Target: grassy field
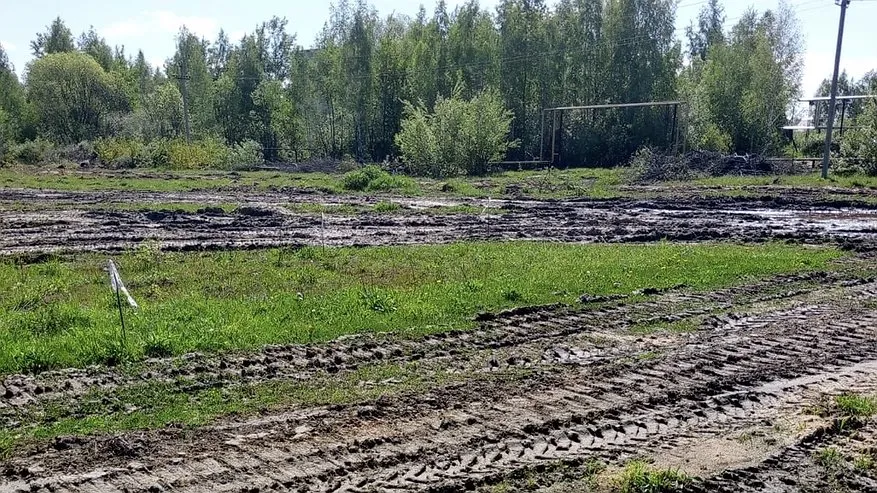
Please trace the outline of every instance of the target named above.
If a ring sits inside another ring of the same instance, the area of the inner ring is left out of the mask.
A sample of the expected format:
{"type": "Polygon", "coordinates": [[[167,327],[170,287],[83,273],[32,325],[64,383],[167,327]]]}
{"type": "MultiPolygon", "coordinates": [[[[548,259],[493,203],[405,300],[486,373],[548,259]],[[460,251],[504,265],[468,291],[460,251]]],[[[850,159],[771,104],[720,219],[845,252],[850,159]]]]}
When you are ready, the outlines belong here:
{"type": "MultiPolygon", "coordinates": [[[[510,171],[479,177],[455,178],[444,180],[385,175],[366,190],[352,189],[341,174],[252,171],[232,172],[226,171],[88,170],[17,166],[0,168],[0,188],[22,188],[68,190],[109,191],[119,190],[172,192],[202,190],[247,189],[255,191],[288,188],[315,190],[330,194],[385,194],[406,196],[495,197],[523,196],[546,199],[583,197],[602,198],[637,195],[636,190],[620,190],[621,186],[630,184],[629,170],[625,168],[584,168],[564,170],[510,171]]],[[[877,178],[861,175],[832,177],[823,181],[818,173],[790,176],[730,176],[706,178],[683,182],[667,182],[660,184],[670,192],[678,188],[704,187],[709,188],[721,187],[731,189],[715,192],[722,194],[745,194],[741,187],[772,185],[804,187],[834,187],[856,189],[877,189],[877,178]]]]}
{"type": "Polygon", "coordinates": [[[738,187],[768,185],[774,185],[806,187],[868,188],[877,189],[877,177],[861,175],[843,176],[832,176],[827,180],[823,180],[818,172],[800,175],[766,176],[728,176],[698,179],[687,183],[702,186],[738,187]]]}
{"type": "MultiPolygon", "coordinates": [[[[286,187],[316,190],[331,194],[357,193],[345,186],[344,176],[339,174],[260,171],[229,172],[225,171],[87,170],[16,166],[0,169],[0,188],[18,188],[97,191],[114,191],[118,190],[172,192],[202,190],[239,189],[266,190],[286,187]]],[[[518,171],[498,173],[486,177],[460,178],[441,180],[395,176],[379,184],[367,193],[381,192],[408,196],[435,195],[470,197],[496,197],[520,193],[535,197],[554,198],[581,196],[602,196],[611,194],[613,186],[623,182],[624,173],[620,170],[600,169],[577,169],[565,171],[518,171]]]]}
{"type": "Polygon", "coordinates": [[[162,253],[148,247],[115,258],[129,287],[141,305],[139,312],[129,312],[127,345],[120,344],[118,316],[103,267],[107,256],[89,254],[32,265],[0,263],[0,374],[96,364],[110,364],[195,351],[217,351],[252,348],[271,343],[304,343],[329,340],[346,334],[387,331],[407,336],[470,327],[477,312],[556,302],[574,303],[580,294],[628,293],[646,286],[659,288],[685,284],[699,290],[737,283],[748,277],[827,267],[829,261],[842,255],[837,251],[778,244],[739,246],[722,244],[682,245],[572,245],[516,242],[362,248],[243,251],[203,253],[162,253]]]}

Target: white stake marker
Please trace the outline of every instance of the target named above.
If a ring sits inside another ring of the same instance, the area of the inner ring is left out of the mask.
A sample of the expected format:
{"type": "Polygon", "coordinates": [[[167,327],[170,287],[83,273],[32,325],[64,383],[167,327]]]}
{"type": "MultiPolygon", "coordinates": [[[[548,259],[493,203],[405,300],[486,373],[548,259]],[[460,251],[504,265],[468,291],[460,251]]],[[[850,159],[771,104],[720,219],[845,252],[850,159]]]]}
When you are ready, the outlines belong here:
{"type": "Polygon", "coordinates": [[[139,308],[139,306],[130,294],[124,284],[116,266],[113,260],[108,260],[108,271],[110,279],[111,288],[116,296],[120,293],[125,296],[129,305],[134,308],[139,308]]]}

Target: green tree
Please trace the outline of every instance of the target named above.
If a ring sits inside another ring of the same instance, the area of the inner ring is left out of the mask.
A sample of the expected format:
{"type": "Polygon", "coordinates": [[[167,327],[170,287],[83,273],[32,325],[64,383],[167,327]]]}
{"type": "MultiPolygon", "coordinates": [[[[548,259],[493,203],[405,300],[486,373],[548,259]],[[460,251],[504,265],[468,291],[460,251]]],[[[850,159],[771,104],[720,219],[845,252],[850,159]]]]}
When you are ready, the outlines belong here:
{"type": "Polygon", "coordinates": [[[263,66],[263,72],[269,78],[276,80],[284,80],[288,77],[291,58],[292,53],[295,47],[295,36],[286,33],[287,19],[274,16],[268,21],[261,24],[255,31],[255,36],[263,66]]]}
{"type": "Polygon", "coordinates": [[[700,147],[724,147],[737,152],[773,153],[782,145],[781,127],[787,122],[787,114],[798,95],[800,86],[801,46],[793,11],[782,4],[776,12],[768,11],[761,15],[751,9],[734,25],[725,43],[716,45],[709,50],[706,60],[686,84],[692,101],[691,136],[694,145],[700,147]]]}
{"type": "Polygon", "coordinates": [[[521,151],[515,158],[524,159],[537,155],[538,135],[540,109],[547,106],[546,89],[542,79],[548,71],[545,60],[548,49],[546,33],[547,8],[542,0],[503,0],[497,8],[497,20],[500,36],[500,88],[505,100],[505,105],[511,109],[515,116],[511,131],[513,138],[522,140],[521,151]]]}
{"type": "Polygon", "coordinates": [[[33,55],[38,58],[49,54],[69,52],[75,51],[74,39],[71,31],[64,23],[59,16],[46,28],[46,32],[36,34],[37,38],[30,43],[33,55]]]}
{"type": "Polygon", "coordinates": [[[720,4],[719,0],[708,0],[708,4],[702,8],[698,16],[696,30],[693,21],[686,29],[686,34],[689,44],[689,53],[692,60],[706,60],[709,49],[713,46],[723,44],[724,42],[724,24],[725,20],[724,7],[720,4]]]}
{"type": "Polygon", "coordinates": [[[378,37],[374,64],[376,96],[374,116],[372,125],[371,154],[373,158],[381,159],[394,154],[394,137],[400,129],[403,107],[402,99],[405,91],[406,73],[406,60],[404,54],[404,46],[405,24],[392,15],[385,22],[378,37]]]}
{"type": "Polygon", "coordinates": [[[846,156],[856,157],[862,160],[861,169],[871,175],[877,175],[877,101],[871,101],[868,102],[864,110],[855,120],[855,129],[848,132],[842,142],[842,153],[846,156]]]}
{"type": "Polygon", "coordinates": [[[1,162],[9,145],[22,137],[25,124],[26,106],[24,90],[15,73],[4,48],[0,44],[0,160],[1,162]]]}
{"type": "MultiPolygon", "coordinates": [[[[282,81],[265,79],[259,84],[253,93],[252,97],[259,113],[265,115],[263,122],[267,131],[271,133],[270,138],[266,139],[285,150],[292,150],[291,154],[282,155],[287,159],[291,157],[295,160],[299,155],[299,150],[304,147],[304,133],[299,112],[291,93],[284,88],[282,81]]],[[[281,153],[265,151],[269,159],[277,159],[281,153]]]]}
{"type": "Polygon", "coordinates": [[[137,55],[133,64],[132,69],[133,74],[136,80],[136,84],[138,91],[141,100],[154,90],[155,86],[155,81],[151,66],[148,63],[142,50],[140,50],[137,55]]]}
{"type": "Polygon", "coordinates": [[[89,55],[97,61],[105,71],[109,71],[115,67],[115,61],[113,51],[111,47],[106,43],[105,39],[99,36],[92,25],[88,31],[81,34],[78,40],[78,49],[84,53],[89,55]]]}
{"type": "Polygon", "coordinates": [[[80,52],[48,54],[29,65],[27,95],[36,115],[41,134],[48,138],[67,143],[77,143],[84,140],[94,139],[100,135],[108,113],[116,109],[113,104],[117,99],[112,83],[107,74],[93,58],[80,52]]]}
{"type": "Polygon", "coordinates": [[[142,136],[149,140],[160,138],[171,138],[179,136],[183,129],[183,105],[182,96],[176,86],[170,83],[165,83],[158,86],[151,92],[144,97],[142,108],[139,113],[141,120],[141,128],[142,136]]]}
{"type": "Polygon", "coordinates": [[[265,77],[257,39],[252,35],[247,35],[241,41],[240,46],[231,53],[226,71],[216,84],[215,110],[223,136],[229,144],[238,144],[246,140],[255,140],[268,148],[277,147],[270,132],[270,116],[253,101],[253,94],[265,77]]]}
{"type": "Polygon", "coordinates": [[[209,70],[213,78],[217,79],[225,72],[232,50],[232,46],[226,32],[221,29],[217,38],[208,50],[208,64],[209,70]]]}
{"type": "Polygon", "coordinates": [[[213,79],[207,66],[207,41],[198,38],[184,26],[177,36],[176,53],[166,64],[165,70],[169,79],[173,81],[182,94],[188,97],[188,108],[191,131],[196,136],[208,136],[216,131],[216,117],[214,113],[214,106],[213,79]]]}

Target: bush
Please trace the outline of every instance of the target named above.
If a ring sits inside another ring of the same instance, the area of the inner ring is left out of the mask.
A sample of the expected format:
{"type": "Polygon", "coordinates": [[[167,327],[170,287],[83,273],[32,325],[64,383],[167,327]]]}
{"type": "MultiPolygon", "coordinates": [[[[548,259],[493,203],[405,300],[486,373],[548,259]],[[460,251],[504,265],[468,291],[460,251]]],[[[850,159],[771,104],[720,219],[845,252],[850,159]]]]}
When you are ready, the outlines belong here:
{"type": "Polygon", "coordinates": [[[52,163],[56,160],[57,150],[54,144],[49,141],[42,138],[11,145],[8,151],[8,161],[15,163],[27,164],[31,165],[52,163]]]}
{"type": "Polygon", "coordinates": [[[134,139],[113,137],[109,138],[99,138],[94,143],[94,149],[100,162],[106,165],[125,168],[148,164],[146,161],[145,146],[141,141],[134,139]]]}
{"type": "Polygon", "coordinates": [[[871,101],[863,112],[855,119],[855,129],[848,132],[842,143],[842,154],[847,157],[853,157],[861,160],[858,171],[877,177],[877,102],[871,101]]]}
{"type": "Polygon", "coordinates": [[[508,134],[513,115],[504,107],[499,92],[489,90],[481,93],[470,101],[463,101],[460,96],[461,90],[459,86],[450,100],[441,98],[436,102],[434,113],[430,114],[422,103],[416,106],[406,101],[401,129],[395,139],[410,172],[414,174],[441,177],[459,174],[481,175],[489,171],[488,164],[503,158],[509,149],[517,147],[519,141],[508,141],[508,134]]]}
{"type": "Polygon", "coordinates": [[[264,163],[261,144],[253,140],[246,140],[240,144],[231,147],[226,154],[225,159],[225,165],[230,168],[239,167],[245,167],[264,163]]]}
{"type": "Polygon", "coordinates": [[[166,165],[174,169],[189,169],[208,168],[227,165],[229,149],[218,139],[214,138],[207,138],[187,144],[183,141],[178,139],[171,142],[169,150],[169,159],[166,165]]]}
{"type": "Polygon", "coordinates": [[[145,165],[159,167],[164,166],[168,166],[170,162],[170,150],[172,141],[169,139],[156,139],[145,145],[143,152],[143,160],[145,165]]]}
{"type": "Polygon", "coordinates": [[[398,211],[402,208],[398,203],[386,201],[381,201],[373,206],[373,211],[377,213],[386,213],[398,211]]]}
{"type": "Polygon", "coordinates": [[[410,194],[416,194],[420,192],[419,184],[409,177],[396,175],[392,175],[377,165],[368,165],[357,170],[349,172],[343,175],[342,180],[342,187],[347,190],[368,192],[375,191],[403,191],[410,194]]]}
{"type": "Polygon", "coordinates": [[[364,191],[368,190],[372,182],[380,179],[386,176],[391,176],[377,165],[368,165],[358,170],[352,171],[345,174],[342,179],[342,185],[346,190],[357,191],[364,191]]]}

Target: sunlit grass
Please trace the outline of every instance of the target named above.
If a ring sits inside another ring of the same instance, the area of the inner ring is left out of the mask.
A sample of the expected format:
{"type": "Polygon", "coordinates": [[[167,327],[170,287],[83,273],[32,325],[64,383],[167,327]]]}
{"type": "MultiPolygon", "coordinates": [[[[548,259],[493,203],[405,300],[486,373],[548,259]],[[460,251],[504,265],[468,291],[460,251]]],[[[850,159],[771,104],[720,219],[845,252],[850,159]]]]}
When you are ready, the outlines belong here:
{"type": "Polygon", "coordinates": [[[826,267],[828,261],[841,255],[838,251],[777,244],[742,246],[724,244],[580,245],[517,242],[327,249],[236,251],[201,253],[163,253],[148,247],[115,258],[141,310],[127,314],[128,346],[120,348],[118,316],[104,269],[106,255],[88,254],[31,265],[0,264],[0,373],[42,370],[197,351],[216,351],[251,348],[270,343],[303,343],[329,340],[345,334],[386,332],[414,335],[470,327],[475,314],[517,306],[561,302],[574,304],[580,294],[628,293],[646,287],[664,288],[684,284],[698,290],[737,283],[745,278],[826,267]]]}

